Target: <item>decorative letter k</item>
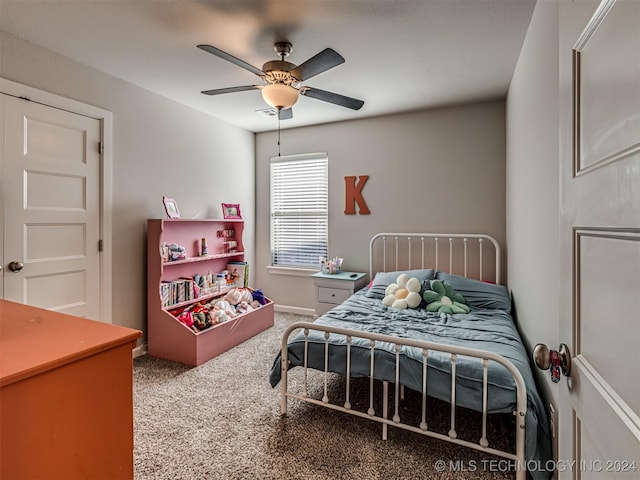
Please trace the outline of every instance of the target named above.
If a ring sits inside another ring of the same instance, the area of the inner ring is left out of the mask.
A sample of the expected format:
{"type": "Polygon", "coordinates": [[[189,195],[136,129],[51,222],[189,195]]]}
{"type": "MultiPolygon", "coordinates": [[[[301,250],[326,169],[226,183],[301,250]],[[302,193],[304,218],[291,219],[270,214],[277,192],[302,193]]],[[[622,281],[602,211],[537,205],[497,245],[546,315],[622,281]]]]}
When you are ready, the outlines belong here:
{"type": "Polygon", "coordinates": [[[361,192],[365,184],[369,177],[368,175],[364,175],[358,177],[358,183],[356,184],[356,176],[345,176],[345,184],[346,200],[344,213],[348,215],[352,215],[356,213],[355,206],[357,202],[359,213],[362,214],[371,214],[364,199],[361,192]]]}

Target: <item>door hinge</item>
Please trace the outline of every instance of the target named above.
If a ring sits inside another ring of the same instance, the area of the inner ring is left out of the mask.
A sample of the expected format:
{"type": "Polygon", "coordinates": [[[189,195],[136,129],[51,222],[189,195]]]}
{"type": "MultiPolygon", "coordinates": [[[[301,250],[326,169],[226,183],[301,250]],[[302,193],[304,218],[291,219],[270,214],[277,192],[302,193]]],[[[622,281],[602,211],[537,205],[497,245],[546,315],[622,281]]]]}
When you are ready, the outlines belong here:
{"type": "Polygon", "coordinates": [[[101,252],[103,251],[103,241],[101,238],[98,242],[98,251],[101,252]]]}
{"type": "Polygon", "coordinates": [[[100,140],[98,143],[98,150],[101,155],[104,154],[104,146],[102,142],[100,140]]]}

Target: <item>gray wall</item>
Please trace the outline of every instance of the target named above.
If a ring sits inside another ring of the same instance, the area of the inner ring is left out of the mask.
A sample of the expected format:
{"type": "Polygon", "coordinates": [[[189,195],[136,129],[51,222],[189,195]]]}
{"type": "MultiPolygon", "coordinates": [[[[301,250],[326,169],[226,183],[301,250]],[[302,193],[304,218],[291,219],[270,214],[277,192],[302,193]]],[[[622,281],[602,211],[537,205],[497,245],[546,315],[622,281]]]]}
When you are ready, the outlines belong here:
{"type": "MultiPolygon", "coordinates": [[[[368,272],[368,242],[374,234],[383,231],[442,232],[459,233],[479,232],[494,235],[502,244],[505,238],[505,106],[503,100],[482,103],[281,131],[281,154],[286,155],[324,151],[329,155],[329,255],[344,257],[343,269],[368,272]],[[345,197],[344,176],[370,175],[362,193],[372,214],[368,215],[344,215],[345,197]]],[[[269,273],[266,268],[270,263],[269,226],[269,159],[277,154],[276,132],[256,134],[256,257],[255,284],[279,305],[299,309],[312,309],[314,305],[314,288],[310,278],[269,273]]]]}
{"type": "Polygon", "coordinates": [[[254,164],[255,138],[254,134],[177,103],[168,99],[5,33],[0,33],[0,77],[105,109],[113,113],[113,267],[113,323],[146,330],[146,219],[165,217],[161,199],[164,194],[176,198],[183,218],[221,218],[220,202],[241,203],[246,221],[246,247],[248,260],[253,263],[254,235],[254,164]]]}
{"type": "MultiPolygon", "coordinates": [[[[540,342],[556,349],[559,344],[559,284],[559,223],[558,52],[558,5],[554,2],[537,2],[507,97],[507,120],[506,205],[507,242],[509,250],[508,267],[509,285],[512,291],[517,320],[526,344],[532,346],[540,342]]],[[[535,369],[541,389],[549,399],[557,400],[558,389],[553,387],[548,373],[535,369]]]]}

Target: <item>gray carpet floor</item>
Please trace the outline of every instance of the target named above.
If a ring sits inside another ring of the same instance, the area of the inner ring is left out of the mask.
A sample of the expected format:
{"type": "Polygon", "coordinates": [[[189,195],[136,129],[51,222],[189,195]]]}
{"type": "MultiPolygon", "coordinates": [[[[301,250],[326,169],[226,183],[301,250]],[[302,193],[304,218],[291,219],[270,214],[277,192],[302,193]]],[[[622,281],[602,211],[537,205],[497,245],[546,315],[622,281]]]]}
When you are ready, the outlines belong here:
{"type": "MultiPolygon", "coordinates": [[[[391,427],[386,441],[381,440],[381,424],[290,399],[288,417],[280,417],[280,390],[270,386],[267,376],[280,347],[282,332],[293,322],[311,318],[277,312],[275,326],[196,368],[147,356],[134,359],[134,480],[161,479],[337,479],[510,479],[515,478],[496,457],[391,427]]],[[[493,446],[513,445],[512,420],[509,415],[491,416],[488,438],[493,446]]],[[[459,436],[474,442],[480,437],[480,416],[458,408],[457,417],[459,436]]],[[[443,433],[447,431],[450,411],[447,404],[432,400],[429,404],[428,426],[443,433]]],[[[356,380],[352,385],[351,399],[354,407],[366,410],[368,404],[368,383],[356,380]]],[[[402,419],[419,415],[420,402],[418,393],[407,391],[401,415],[402,419]]],[[[335,376],[330,381],[330,399],[343,395],[344,383],[342,378],[335,376]]],[[[292,369],[290,383],[301,382],[293,373],[303,369],[292,369]]]]}

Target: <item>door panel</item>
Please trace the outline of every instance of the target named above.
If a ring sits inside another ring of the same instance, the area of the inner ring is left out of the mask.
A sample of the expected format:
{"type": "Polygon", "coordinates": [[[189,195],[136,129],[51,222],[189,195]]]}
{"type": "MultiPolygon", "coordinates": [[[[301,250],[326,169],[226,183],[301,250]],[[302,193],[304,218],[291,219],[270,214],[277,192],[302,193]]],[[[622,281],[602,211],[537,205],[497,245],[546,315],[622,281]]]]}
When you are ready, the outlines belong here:
{"type": "Polygon", "coordinates": [[[25,199],[25,208],[30,209],[41,210],[64,209],[69,210],[74,209],[80,211],[87,209],[86,187],[86,177],[82,176],[63,174],[52,172],[30,171],[24,171],[25,199]],[[59,192],[52,198],[50,191],[52,190],[59,192]]]}
{"type": "Polygon", "coordinates": [[[559,460],[577,461],[575,468],[559,473],[560,478],[589,479],[640,479],[640,255],[640,1],[599,1],[559,2],[560,131],[561,267],[560,337],[569,342],[573,357],[571,377],[560,387],[559,424],[559,460]]]}
{"type": "Polygon", "coordinates": [[[86,234],[86,226],[79,224],[66,225],[62,224],[57,225],[53,224],[43,225],[37,224],[35,225],[25,225],[25,234],[26,246],[24,258],[30,261],[35,261],[55,258],[62,259],[81,258],[86,255],[86,246],[85,242],[86,234]]]}
{"type": "Polygon", "coordinates": [[[575,90],[579,110],[579,171],[616,158],[623,158],[629,149],[637,149],[640,145],[637,141],[640,136],[640,95],[620,95],[621,91],[637,89],[637,84],[640,77],[640,63],[638,59],[638,46],[640,42],[640,26],[638,22],[637,2],[621,1],[611,8],[607,15],[577,47],[579,62],[576,72],[580,87],[575,90]]]}
{"type": "Polygon", "coordinates": [[[73,164],[83,165],[88,162],[85,153],[86,131],[81,117],[69,124],[63,124],[57,119],[26,116],[24,120],[24,130],[28,132],[25,138],[25,149],[24,154],[34,161],[43,161],[67,166],[73,164]]]}
{"type": "Polygon", "coordinates": [[[100,158],[99,147],[101,128],[99,120],[4,95],[4,193],[5,207],[4,264],[4,298],[10,300],[94,319],[100,319],[100,270],[98,244],[100,231],[99,195],[100,191],[100,158]],[[7,270],[6,265],[13,260],[22,262],[25,268],[15,273],[7,270]]]}
{"type": "Polygon", "coordinates": [[[87,299],[84,293],[84,286],[87,282],[85,270],[76,270],[78,271],[53,272],[49,274],[31,275],[25,277],[24,282],[24,288],[26,299],[26,303],[30,305],[36,305],[40,307],[59,311],[73,309],[73,308],[80,309],[86,305],[87,299]],[[52,284],[60,285],[64,288],[51,288],[52,284]]]}
{"type": "Polygon", "coordinates": [[[579,304],[576,312],[574,353],[588,360],[590,368],[602,377],[606,390],[616,392],[626,404],[626,409],[640,414],[640,382],[630,382],[629,373],[637,373],[625,368],[620,368],[619,361],[612,359],[612,351],[602,346],[615,345],[615,351],[620,353],[620,359],[626,364],[640,366],[640,330],[638,326],[640,307],[640,257],[640,235],[598,231],[577,231],[576,236],[576,263],[577,267],[576,294],[579,304]]]}

